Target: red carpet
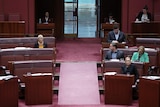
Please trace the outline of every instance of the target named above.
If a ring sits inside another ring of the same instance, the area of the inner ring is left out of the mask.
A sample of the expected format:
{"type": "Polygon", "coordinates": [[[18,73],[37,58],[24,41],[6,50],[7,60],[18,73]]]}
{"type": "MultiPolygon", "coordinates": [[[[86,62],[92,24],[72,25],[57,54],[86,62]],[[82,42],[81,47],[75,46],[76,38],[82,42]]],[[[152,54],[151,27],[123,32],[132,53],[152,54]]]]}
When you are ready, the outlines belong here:
{"type": "Polygon", "coordinates": [[[100,39],[76,39],[74,40],[67,40],[60,42],[59,41],[56,45],[57,49],[57,58],[56,56],[57,61],[100,61],[100,47],[101,49],[100,39]]]}
{"type": "MultiPolygon", "coordinates": [[[[133,101],[132,105],[128,106],[122,105],[104,105],[104,97],[103,95],[99,95],[98,83],[97,72],[97,68],[95,61],[100,61],[100,47],[101,49],[100,39],[75,39],[77,40],[72,40],[58,41],[57,46],[57,61],[63,62],[61,63],[60,72],[60,82],[56,81],[54,82],[56,86],[59,85],[59,95],[54,95],[53,98],[53,104],[51,105],[41,105],[29,106],[25,105],[24,101],[19,100],[19,107],[138,107],[138,103],[137,101],[133,101]]],[[[100,83],[99,85],[102,86],[103,84],[102,82],[98,82],[100,83]]]]}
{"type": "Polygon", "coordinates": [[[81,62],[77,63],[73,62],[74,63],[70,62],[72,63],[63,63],[61,64],[60,73],[60,80],[58,102],[58,104],[63,105],[77,105],[94,104],[100,104],[100,98],[98,88],[97,70],[96,63],[89,62],[91,63],[85,62],[81,62]]]}

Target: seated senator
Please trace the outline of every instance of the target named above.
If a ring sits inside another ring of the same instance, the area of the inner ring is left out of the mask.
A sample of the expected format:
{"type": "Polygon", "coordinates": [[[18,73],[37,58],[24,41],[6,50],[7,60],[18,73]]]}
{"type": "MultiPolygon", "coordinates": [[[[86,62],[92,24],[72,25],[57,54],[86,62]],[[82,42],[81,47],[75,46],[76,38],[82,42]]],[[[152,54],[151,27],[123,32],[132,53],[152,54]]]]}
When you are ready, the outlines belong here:
{"type": "Polygon", "coordinates": [[[107,23],[111,24],[115,23],[115,20],[112,14],[113,13],[109,13],[108,17],[104,18],[104,22],[107,23]]]}
{"type": "Polygon", "coordinates": [[[140,11],[137,17],[136,16],[136,21],[148,22],[151,21],[151,13],[148,12],[148,8],[147,5],[142,9],[141,13],[140,11]]]}
{"type": "Polygon", "coordinates": [[[47,48],[47,43],[44,42],[44,39],[42,34],[39,34],[38,37],[38,39],[34,46],[34,48],[47,48]]]}
{"type": "Polygon", "coordinates": [[[107,42],[109,43],[113,42],[118,43],[124,43],[125,45],[126,41],[126,38],[123,32],[119,30],[119,25],[115,24],[113,26],[113,30],[108,33],[107,42]]]}
{"type": "Polygon", "coordinates": [[[117,44],[115,43],[110,43],[110,48],[109,46],[110,50],[106,53],[105,58],[105,60],[117,59],[121,60],[122,58],[124,61],[124,52],[119,50],[117,50],[117,44]]]}
{"type": "Polygon", "coordinates": [[[49,12],[45,12],[45,15],[42,19],[42,23],[47,23],[45,24],[49,23],[53,23],[53,21],[51,17],[50,19],[49,12]]]}
{"type": "Polygon", "coordinates": [[[131,64],[131,58],[127,56],[125,59],[125,64],[121,67],[122,73],[122,74],[133,75],[135,76],[135,83],[138,78],[139,78],[139,74],[136,67],[132,62],[131,64]]]}
{"type": "Polygon", "coordinates": [[[142,62],[149,63],[149,57],[147,52],[145,52],[145,47],[143,46],[139,46],[138,48],[138,52],[134,52],[132,56],[131,60],[136,62],[137,61],[138,62],[142,62]]]}

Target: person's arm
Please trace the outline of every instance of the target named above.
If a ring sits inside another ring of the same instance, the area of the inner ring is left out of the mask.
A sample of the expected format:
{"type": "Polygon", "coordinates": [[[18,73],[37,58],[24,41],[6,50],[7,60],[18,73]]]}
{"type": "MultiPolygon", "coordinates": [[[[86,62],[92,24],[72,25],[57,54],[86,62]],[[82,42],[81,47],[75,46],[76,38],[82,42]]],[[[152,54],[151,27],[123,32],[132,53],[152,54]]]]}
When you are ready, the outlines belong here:
{"type": "Polygon", "coordinates": [[[123,34],[123,39],[124,41],[123,42],[127,43],[126,37],[124,33],[123,34]]]}
{"type": "Polygon", "coordinates": [[[44,48],[47,48],[48,46],[46,42],[44,42],[44,48]]]}
{"type": "Polygon", "coordinates": [[[136,56],[137,56],[135,51],[132,56],[131,61],[136,61],[136,56]]]}
{"type": "Polygon", "coordinates": [[[37,41],[34,45],[34,48],[39,48],[37,41]]]}
{"type": "Polygon", "coordinates": [[[138,19],[140,21],[141,21],[142,13],[143,12],[139,12],[138,16],[135,18],[138,19]]]}
{"type": "Polygon", "coordinates": [[[105,60],[106,60],[110,59],[108,57],[108,51],[105,56],[105,60]]]}
{"type": "Polygon", "coordinates": [[[144,55],[145,53],[145,58],[144,58],[146,63],[149,63],[149,58],[148,53],[145,52],[144,55]]]}
{"type": "Polygon", "coordinates": [[[149,13],[147,13],[149,21],[152,21],[151,13],[147,12],[149,13]]]}
{"type": "Polygon", "coordinates": [[[124,54],[124,52],[122,51],[120,51],[120,56],[121,54],[120,59],[121,61],[121,59],[124,60],[125,59],[124,54]]]}
{"type": "Polygon", "coordinates": [[[107,42],[110,43],[112,42],[111,35],[112,37],[112,32],[111,30],[108,34],[107,38],[107,42]]]}
{"type": "Polygon", "coordinates": [[[125,74],[125,69],[123,68],[125,68],[124,64],[121,68],[121,74],[125,74]]]}

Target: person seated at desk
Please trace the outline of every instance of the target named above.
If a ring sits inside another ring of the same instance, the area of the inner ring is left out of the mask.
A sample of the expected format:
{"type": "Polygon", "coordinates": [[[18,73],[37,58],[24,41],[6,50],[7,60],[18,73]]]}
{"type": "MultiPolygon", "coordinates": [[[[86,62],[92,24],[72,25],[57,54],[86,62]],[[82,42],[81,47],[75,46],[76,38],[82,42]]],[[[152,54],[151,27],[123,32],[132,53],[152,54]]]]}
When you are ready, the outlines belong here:
{"type": "Polygon", "coordinates": [[[103,20],[105,21],[103,22],[111,24],[115,23],[115,19],[113,17],[112,13],[109,13],[109,16],[103,20]]]}
{"type": "Polygon", "coordinates": [[[137,17],[136,16],[136,21],[148,22],[151,21],[151,13],[148,12],[148,8],[147,5],[142,9],[141,13],[140,11],[137,17]]]}
{"type": "Polygon", "coordinates": [[[38,37],[38,39],[34,46],[34,48],[47,48],[47,43],[44,42],[44,40],[43,35],[39,34],[38,37]]]}
{"type": "Polygon", "coordinates": [[[46,24],[45,23],[47,24],[50,23],[54,22],[51,20],[53,19],[49,17],[49,12],[45,12],[45,17],[42,18],[42,23],[46,24]]]}
{"type": "Polygon", "coordinates": [[[125,64],[121,67],[122,73],[122,74],[133,75],[135,76],[135,83],[138,78],[139,78],[139,74],[136,67],[132,62],[131,64],[131,58],[127,56],[125,59],[125,64]]]}
{"type": "Polygon", "coordinates": [[[147,52],[145,52],[145,47],[143,46],[139,46],[138,48],[138,52],[134,52],[132,56],[131,60],[137,62],[135,61],[142,62],[149,63],[149,57],[147,52]]]}
{"type": "Polygon", "coordinates": [[[107,43],[108,42],[109,43],[113,42],[118,43],[124,43],[125,45],[126,41],[126,38],[123,32],[119,30],[119,25],[115,24],[113,26],[113,30],[108,33],[107,43]]]}
{"type": "Polygon", "coordinates": [[[115,43],[110,43],[110,48],[109,46],[110,50],[106,53],[105,58],[105,60],[117,59],[121,60],[122,58],[124,61],[124,52],[119,50],[117,50],[117,44],[115,43]]]}

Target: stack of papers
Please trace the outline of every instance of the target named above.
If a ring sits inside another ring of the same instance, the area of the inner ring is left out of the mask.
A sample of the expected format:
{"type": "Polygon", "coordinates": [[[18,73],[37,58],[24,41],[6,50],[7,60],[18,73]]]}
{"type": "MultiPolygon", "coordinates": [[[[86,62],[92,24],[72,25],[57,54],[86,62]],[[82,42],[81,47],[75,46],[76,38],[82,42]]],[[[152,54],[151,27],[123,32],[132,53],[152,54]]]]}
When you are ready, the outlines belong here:
{"type": "Polygon", "coordinates": [[[29,47],[15,47],[14,49],[18,50],[23,49],[21,50],[28,49],[32,49],[29,47]]]}
{"type": "Polygon", "coordinates": [[[13,75],[10,75],[6,76],[0,76],[0,80],[8,80],[14,77],[13,75]]]}
{"type": "Polygon", "coordinates": [[[116,75],[116,72],[107,72],[105,73],[103,74],[105,75],[116,75]]]}
{"type": "Polygon", "coordinates": [[[43,76],[48,75],[52,75],[52,73],[33,73],[35,74],[31,74],[31,76],[43,76]]]}
{"type": "Polygon", "coordinates": [[[160,76],[142,76],[142,78],[153,80],[155,80],[160,79],[160,76]]]}

